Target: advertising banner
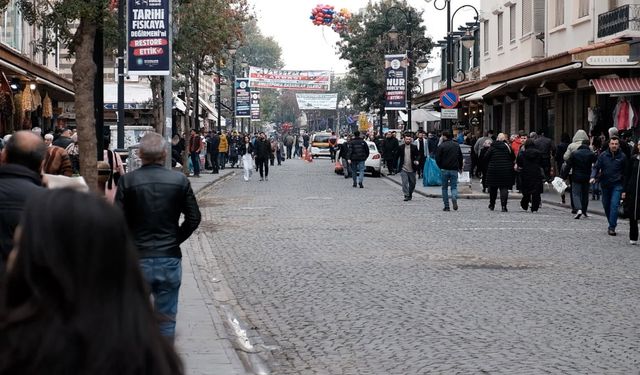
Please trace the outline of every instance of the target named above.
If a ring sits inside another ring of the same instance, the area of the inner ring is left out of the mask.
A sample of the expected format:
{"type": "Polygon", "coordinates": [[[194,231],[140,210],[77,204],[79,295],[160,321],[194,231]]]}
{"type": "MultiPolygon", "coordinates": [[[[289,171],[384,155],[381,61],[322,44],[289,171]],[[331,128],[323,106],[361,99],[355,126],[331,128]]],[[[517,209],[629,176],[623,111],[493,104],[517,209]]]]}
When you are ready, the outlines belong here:
{"type": "Polygon", "coordinates": [[[316,109],[323,110],[323,109],[330,110],[335,110],[337,107],[337,102],[338,94],[336,93],[319,94],[311,93],[296,93],[296,97],[299,109],[302,110],[312,110],[316,109]]]}
{"type": "Polygon", "coordinates": [[[251,102],[250,106],[251,116],[251,121],[259,121],[261,120],[260,105],[260,92],[258,91],[251,91],[251,102]]]}
{"type": "Polygon", "coordinates": [[[254,67],[250,67],[250,72],[249,77],[251,81],[251,87],[256,88],[287,89],[301,91],[329,91],[331,74],[330,71],[305,71],[283,70],[254,67]]]}
{"type": "Polygon", "coordinates": [[[127,40],[128,72],[132,75],[169,75],[171,70],[169,64],[170,48],[168,44],[169,32],[169,0],[130,0],[128,4],[127,40]]]}
{"type": "Polygon", "coordinates": [[[249,118],[251,113],[251,92],[248,78],[236,78],[235,83],[235,112],[236,118],[249,118]]]}
{"type": "Polygon", "coordinates": [[[386,83],[385,100],[385,110],[406,110],[407,104],[406,90],[407,86],[407,75],[408,61],[406,53],[399,55],[385,55],[385,79],[386,83]]]}

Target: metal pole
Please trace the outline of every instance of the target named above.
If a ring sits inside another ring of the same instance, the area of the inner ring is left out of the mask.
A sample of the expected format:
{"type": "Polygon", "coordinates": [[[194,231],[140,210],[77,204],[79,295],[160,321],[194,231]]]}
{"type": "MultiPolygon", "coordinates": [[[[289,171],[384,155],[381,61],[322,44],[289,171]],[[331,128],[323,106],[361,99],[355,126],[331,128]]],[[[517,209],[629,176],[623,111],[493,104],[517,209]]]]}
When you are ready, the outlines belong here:
{"type": "Polygon", "coordinates": [[[117,149],[124,149],[124,122],[125,118],[124,109],[124,93],[125,95],[124,80],[125,76],[124,71],[125,38],[124,34],[125,30],[125,12],[126,0],[119,0],[118,11],[118,27],[119,31],[118,38],[118,79],[117,83],[118,87],[117,112],[117,149]]]}
{"type": "Polygon", "coordinates": [[[96,32],[94,43],[94,49],[93,58],[96,65],[96,73],[94,79],[94,105],[95,127],[97,146],[97,161],[103,161],[104,139],[104,47],[103,49],[104,43],[103,22],[99,20],[96,32]]]}
{"type": "Polygon", "coordinates": [[[217,73],[218,81],[216,85],[216,96],[217,118],[217,129],[220,133],[221,129],[221,80],[221,76],[219,70],[217,73]]]}
{"type": "Polygon", "coordinates": [[[235,129],[236,125],[236,83],[235,62],[235,54],[233,54],[232,59],[232,79],[233,83],[232,96],[232,129],[235,129]]]}
{"type": "MultiPolygon", "coordinates": [[[[447,66],[447,70],[446,74],[447,78],[447,89],[452,89],[452,71],[453,67],[452,38],[452,32],[451,6],[449,0],[447,3],[447,66]]],[[[452,132],[452,123],[450,119],[446,119],[443,128],[448,130],[452,132]]]]}
{"type": "Polygon", "coordinates": [[[409,47],[408,54],[408,75],[407,90],[408,126],[408,130],[406,125],[404,131],[406,132],[407,130],[411,131],[412,123],[412,90],[413,68],[413,56],[412,33],[412,26],[410,13],[409,12],[408,21],[409,19],[408,42],[409,47]]]}
{"type": "Polygon", "coordinates": [[[167,141],[167,156],[165,162],[165,166],[171,170],[171,154],[172,124],[172,110],[173,104],[172,81],[172,76],[173,58],[172,53],[173,31],[173,17],[172,0],[167,0],[168,2],[169,15],[168,40],[169,66],[169,74],[164,77],[164,104],[165,126],[165,133],[164,135],[167,141]]]}
{"type": "Polygon", "coordinates": [[[200,128],[200,124],[199,93],[200,73],[199,64],[195,64],[195,80],[194,85],[195,89],[194,110],[194,127],[197,132],[200,128]]]}

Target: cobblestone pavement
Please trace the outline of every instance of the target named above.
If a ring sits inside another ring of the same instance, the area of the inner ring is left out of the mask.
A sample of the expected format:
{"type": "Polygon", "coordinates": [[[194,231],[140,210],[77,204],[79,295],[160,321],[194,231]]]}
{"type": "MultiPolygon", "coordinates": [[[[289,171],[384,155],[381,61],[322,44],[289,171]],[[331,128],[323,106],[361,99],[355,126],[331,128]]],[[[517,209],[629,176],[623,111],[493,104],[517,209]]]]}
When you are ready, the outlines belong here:
{"type": "Polygon", "coordinates": [[[317,160],[310,164],[291,159],[281,167],[273,167],[269,182],[242,181],[241,174],[212,188],[201,203],[204,217],[200,232],[202,248],[194,250],[192,263],[224,281],[213,285],[220,297],[237,309],[266,347],[273,346],[270,366],[274,374],[443,374],[638,373],[640,366],[640,247],[627,245],[628,224],[620,223],[618,237],[607,236],[604,217],[575,220],[564,210],[544,205],[538,214],[522,213],[516,200],[509,203],[509,213],[489,212],[485,200],[462,200],[458,212],[442,212],[442,200],[416,196],[412,202],[403,202],[400,187],[384,179],[364,178],[364,189],[350,187],[352,182],[334,174],[330,161],[317,160]]]}

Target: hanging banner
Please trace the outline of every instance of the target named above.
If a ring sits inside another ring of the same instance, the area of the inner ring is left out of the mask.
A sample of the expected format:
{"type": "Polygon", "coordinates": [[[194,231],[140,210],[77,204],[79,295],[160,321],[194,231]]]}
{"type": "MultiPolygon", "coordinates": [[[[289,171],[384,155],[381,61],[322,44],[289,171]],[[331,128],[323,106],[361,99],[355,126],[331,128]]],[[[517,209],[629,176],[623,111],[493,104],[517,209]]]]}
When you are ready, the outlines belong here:
{"type": "Polygon", "coordinates": [[[299,109],[302,110],[322,109],[333,110],[337,109],[337,102],[338,94],[336,93],[319,94],[311,93],[296,93],[296,97],[299,109]]]}
{"type": "Polygon", "coordinates": [[[248,78],[236,78],[235,83],[235,114],[236,118],[250,118],[251,93],[248,78]]]}
{"type": "Polygon", "coordinates": [[[251,81],[251,87],[256,88],[287,89],[302,91],[329,91],[330,85],[331,71],[305,71],[283,70],[253,67],[250,67],[249,77],[251,81]]]}
{"type": "Polygon", "coordinates": [[[259,121],[261,120],[260,115],[261,117],[260,110],[260,92],[258,91],[251,91],[251,96],[250,113],[251,121],[259,121]]]}
{"type": "Polygon", "coordinates": [[[408,61],[406,53],[399,55],[385,55],[385,79],[386,83],[385,100],[385,110],[406,110],[407,104],[406,90],[407,86],[407,75],[408,61]]]}
{"type": "Polygon", "coordinates": [[[169,64],[170,48],[168,41],[169,35],[169,0],[137,0],[128,2],[127,41],[128,71],[130,75],[148,75],[152,76],[165,75],[170,75],[170,68],[169,64]]]}

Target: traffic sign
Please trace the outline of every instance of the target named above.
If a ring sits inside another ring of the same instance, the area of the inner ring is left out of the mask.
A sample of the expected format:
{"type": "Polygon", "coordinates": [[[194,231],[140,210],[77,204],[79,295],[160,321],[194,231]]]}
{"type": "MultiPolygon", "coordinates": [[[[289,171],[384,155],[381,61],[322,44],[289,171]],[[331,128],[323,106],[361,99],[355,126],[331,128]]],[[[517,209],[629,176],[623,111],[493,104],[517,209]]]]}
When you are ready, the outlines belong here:
{"type": "Polygon", "coordinates": [[[459,102],[459,95],[456,90],[447,89],[449,90],[444,90],[440,95],[440,105],[442,108],[451,109],[456,107],[459,102]]]}
{"type": "Polygon", "coordinates": [[[450,109],[445,108],[441,109],[441,119],[452,119],[457,120],[458,118],[458,109],[450,109]]]}
{"type": "Polygon", "coordinates": [[[479,119],[476,117],[472,117],[470,121],[471,125],[475,126],[479,125],[479,119]]]}

